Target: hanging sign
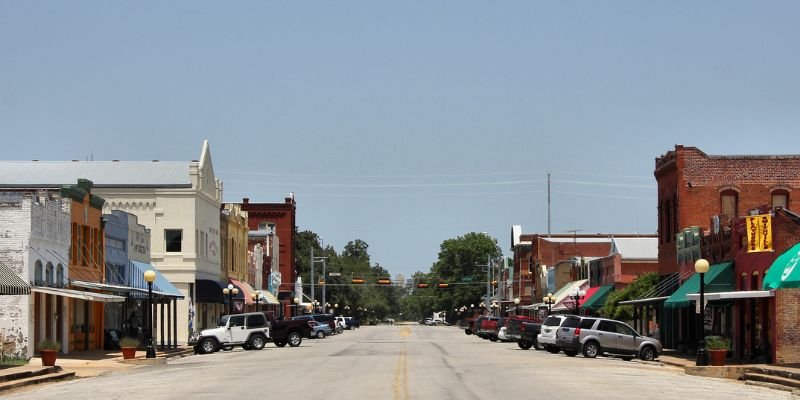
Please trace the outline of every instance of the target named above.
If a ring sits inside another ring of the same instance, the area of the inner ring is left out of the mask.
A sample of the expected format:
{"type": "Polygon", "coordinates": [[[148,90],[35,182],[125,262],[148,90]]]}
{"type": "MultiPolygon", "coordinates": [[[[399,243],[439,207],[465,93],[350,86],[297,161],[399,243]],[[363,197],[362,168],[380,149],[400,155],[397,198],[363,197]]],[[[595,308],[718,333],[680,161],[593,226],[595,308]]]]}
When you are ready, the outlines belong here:
{"type": "Polygon", "coordinates": [[[771,225],[771,216],[767,214],[755,216],[745,217],[747,232],[747,253],[756,252],[773,251],[771,225]]]}

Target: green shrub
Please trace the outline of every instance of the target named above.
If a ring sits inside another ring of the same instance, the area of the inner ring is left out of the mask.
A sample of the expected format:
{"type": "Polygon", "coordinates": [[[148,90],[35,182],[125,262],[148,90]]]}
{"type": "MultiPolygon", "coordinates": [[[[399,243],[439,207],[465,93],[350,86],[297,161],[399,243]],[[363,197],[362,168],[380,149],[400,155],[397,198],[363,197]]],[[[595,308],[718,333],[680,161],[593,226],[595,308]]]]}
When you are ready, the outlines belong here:
{"type": "Polygon", "coordinates": [[[40,350],[60,350],[61,348],[61,343],[57,341],[45,340],[38,343],[37,348],[40,350]]]}
{"type": "Polygon", "coordinates": [[[706,346],[707,350],[729,350],[731,346],[731,340],[728,338],[720,336],[708,336],[705,338],[706,346]]]}
{"type": "Polygon", "coordinates": [[[131,337],[122,337],[119,342],[121,348],[122,347],[138,347],[140,343],[138,339],[131,337]]]}

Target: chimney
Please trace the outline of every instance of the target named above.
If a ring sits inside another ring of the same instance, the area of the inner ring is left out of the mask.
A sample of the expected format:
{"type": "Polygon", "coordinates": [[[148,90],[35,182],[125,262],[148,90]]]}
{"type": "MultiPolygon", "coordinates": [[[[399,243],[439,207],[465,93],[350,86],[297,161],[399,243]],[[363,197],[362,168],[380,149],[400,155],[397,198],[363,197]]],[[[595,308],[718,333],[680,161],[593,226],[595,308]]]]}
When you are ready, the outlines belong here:
{"type": "Polygon", "coordinates": [[[245,198],[247,197],[243,198],[243,204],[248,204],[249,202],[249,198],[245,198]]]}

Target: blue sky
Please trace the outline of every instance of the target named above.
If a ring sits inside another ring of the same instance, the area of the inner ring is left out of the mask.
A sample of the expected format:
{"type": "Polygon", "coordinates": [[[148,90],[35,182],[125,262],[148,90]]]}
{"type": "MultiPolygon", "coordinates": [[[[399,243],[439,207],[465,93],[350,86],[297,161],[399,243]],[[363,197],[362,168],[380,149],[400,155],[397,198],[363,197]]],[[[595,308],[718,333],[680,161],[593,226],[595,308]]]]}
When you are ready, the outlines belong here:
{"type": "Polygon", "coordinates": [[[697,146],[709,154],[800,154],[800,50],[800,2],[673,1],[539,2],[263,2],[0,2],[0,160],[52,159],[192,160],[198,158],[202,139],[210,139],[215,167],[225,186],[225,200],[279,202],[291,191],[297,195],[299,228],[313,230],[338,249],[355,238],[367,241],[373,258],[394,273],[428,269],[442,241],[472,231],[491,233],[508,253],[511,224],[521,224],[525,232],[547,231],[546,172],[552,172],[552,232],[656,232],[654,159],[678,144],[697,146]]]}

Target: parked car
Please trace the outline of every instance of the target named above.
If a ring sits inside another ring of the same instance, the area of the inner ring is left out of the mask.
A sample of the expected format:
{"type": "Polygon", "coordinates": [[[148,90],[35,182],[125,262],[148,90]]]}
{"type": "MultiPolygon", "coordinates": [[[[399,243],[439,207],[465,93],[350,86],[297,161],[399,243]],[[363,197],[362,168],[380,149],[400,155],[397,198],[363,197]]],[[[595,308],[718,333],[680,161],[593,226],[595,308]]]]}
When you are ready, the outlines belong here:
{"type": "Polygon", "coordinates": [[[537,343],[550,353],[557,353],[561,350],[556,344],[556,336],[557,330],[561,325],[561,324],[567,317],[563,315],[549,315],[543,322],[540,328],[540,332],[537,336],[537,343]]]}
{"type": "Polygon", "coordinates": [[[513,316],[507,318],[505,323],[506,327],[506,337],[511,341],[516,341],[520,348],[526,350],[535,347],[538,351],[545,348],[538,342],[537,337],[540,331],[541,325],[538,321],[532,318],[523,316],[513,316]]]}
{"type": "Polygon", "coordinates": [[[322,339],[329,335],[333,334],[333,331],[328,324],[318,322],[313,320],[308,322],[310,323],[312,329],[310,337],[320,339],[322,339]]]}
{"type": "Polygon", "coordinates": [[[193,347],[196,353],[205,354],[215,352],[224,348],[229,349],[235,346],[240,346],[246,350],[262,350],[270,335],[270,323],[264,313],[245,313],[234,315],[226,315],[221,318],[216,328],[208,329],[193,333],[189,338],[188,344],[193,347]]]}
{"type": "Polygon", "coordinates": [[[271,327],[270,334],[270,339],[279,347],[283,347],[288,344],[292,347],[296,347],[300,345],[303,337],[309,337],[311,328],[306,321],[300,320],[276,320],[272,312],[265,312],[271,327]]]}
{"type": "Polygon", "coordinates": [[[331,314],[312,314],[308,315],[304,315],[292,317],[292,320],[313,320],[325,324],[327,324],[334,333],[339,333],[336,329],[336,318],[331,314]]]}
{"type": "Polygon", "coordinates": [[[620,321],[602,318],[578,317],[568,317],[557,331],[557,343],[568,356],[573,356],[580,352],[587,358],[593,358],[599,355],[608,354],[620,355],[624,359],[629,360],[636,356],[643,360],[650,361],[658,357],[662,350],[662,343],[657,339],[641,335],[628,325],[620,321]]]}

